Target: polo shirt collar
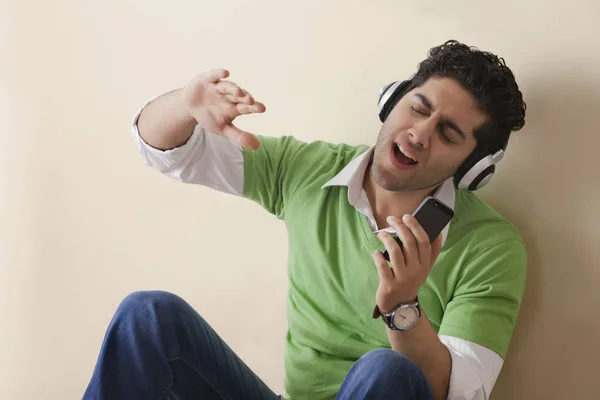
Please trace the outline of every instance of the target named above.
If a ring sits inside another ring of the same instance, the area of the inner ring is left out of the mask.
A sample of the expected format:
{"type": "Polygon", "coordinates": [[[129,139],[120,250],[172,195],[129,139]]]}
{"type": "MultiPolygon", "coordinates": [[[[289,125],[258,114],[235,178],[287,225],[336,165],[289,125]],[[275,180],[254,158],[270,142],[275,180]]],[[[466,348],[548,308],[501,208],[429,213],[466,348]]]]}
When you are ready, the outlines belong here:
{"type": "MultiPolygon", "coordinates": [[[[335,176],[322,186],[322,189],[331,186],[344,186],[348,188],[348,200],[351,205],[355,207],[360,203],[361,199],[364,195],[364,191],[362,186],[367,168],[371,160],[374,150],[374,146],[353,159],[335,176]]],[[[455,191],[452,176],[440,185],[432,195],[434,197],[453,209],[455,204],[455,191]]],[[[444,243],[450,226],[447,226],[442,233],[444,243]]]]}

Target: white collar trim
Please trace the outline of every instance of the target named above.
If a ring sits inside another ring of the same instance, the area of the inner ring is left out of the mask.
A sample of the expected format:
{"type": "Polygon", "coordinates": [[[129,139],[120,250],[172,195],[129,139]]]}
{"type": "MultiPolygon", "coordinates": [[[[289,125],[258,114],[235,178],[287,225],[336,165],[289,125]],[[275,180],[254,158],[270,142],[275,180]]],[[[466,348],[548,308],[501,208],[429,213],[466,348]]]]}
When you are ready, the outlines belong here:
{"type": "MultiPolygon", "coordinates": [[[[348,187],[348,200],[352,207],[356,205],[363,193],[362,185],[366,171],[375,148],[373,146],[366,151],[353,159],[335,176],[322,186],[322,189],[331,186],[344,186],[348,187]]],[[[455,205],[455,190],[453,182],[453,177],[450,177],[437,188],[432,197],[434,197],[453,209],[455,205]]],[[[447,236],[449,226],[447,226],[442,233],[444,243],[447,236]]]]}

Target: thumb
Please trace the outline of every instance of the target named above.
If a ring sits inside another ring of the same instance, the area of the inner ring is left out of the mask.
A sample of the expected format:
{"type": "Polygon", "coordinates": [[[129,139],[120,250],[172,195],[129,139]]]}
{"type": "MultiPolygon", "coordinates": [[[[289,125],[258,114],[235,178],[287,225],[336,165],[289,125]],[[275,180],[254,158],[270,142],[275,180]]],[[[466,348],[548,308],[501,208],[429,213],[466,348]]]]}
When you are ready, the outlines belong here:
{"type": "Polygon", "coordinates": [[[232,124],[230,123],[224,127],[222,132],[224,136],[236,142],[242,146],[248,148],[252,150],[256,150],[260,147],[260,143],[256,137],[252,134],[248,132],[241,130],[232,124]]]}

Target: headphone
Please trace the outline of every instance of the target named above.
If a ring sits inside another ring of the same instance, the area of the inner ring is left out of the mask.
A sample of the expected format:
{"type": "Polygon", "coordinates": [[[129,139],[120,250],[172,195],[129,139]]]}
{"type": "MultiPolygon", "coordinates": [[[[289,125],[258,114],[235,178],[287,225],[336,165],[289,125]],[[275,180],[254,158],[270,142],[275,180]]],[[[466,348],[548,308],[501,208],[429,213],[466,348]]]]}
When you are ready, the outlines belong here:
{"type": "MultiPolygon", "coordinates": [[[[476,149],[459,167],[455,173],[453,180],[456,188],[459,189],[473,191],[480,189],[490,182],[496,170],[496,165],[503,157],[508,144],[507,140],[500,149],[493,152],[478,150],[476,149]]],[[[412,82],[410,79],[405,81],[395,81],[385,86],[380,90],[378,104],[380,121],[384,122],[389,114],[400,99],[408,90],[411,86],[412,82]]]]}

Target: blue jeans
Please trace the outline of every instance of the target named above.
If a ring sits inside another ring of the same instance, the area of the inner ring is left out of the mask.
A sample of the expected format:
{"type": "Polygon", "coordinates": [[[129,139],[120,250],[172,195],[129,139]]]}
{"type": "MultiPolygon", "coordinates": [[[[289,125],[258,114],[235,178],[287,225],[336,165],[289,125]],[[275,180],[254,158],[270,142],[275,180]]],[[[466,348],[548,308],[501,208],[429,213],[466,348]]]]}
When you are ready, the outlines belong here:
{"type": "MultiPolygon", "coordinates": [[[[126,297],[118,308],[107,330],[91,380],[82,399],[107,400],[209,400],[264,399],[275,400],[280,399],[231,349],[190,305],[174,294],[158,291],[134,292],[126,297]]],[[[337,399],[434,399],[426,379],[418,367],[398,353],[388,349],[377,349],[367,353],[356,362],[350,370],[337,395],[337,399]]]]}

